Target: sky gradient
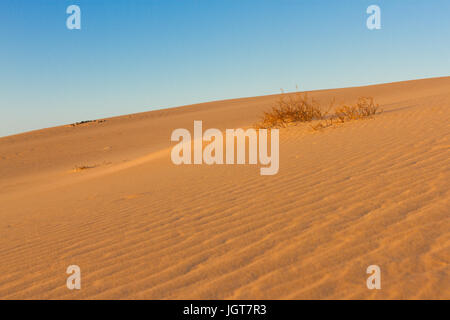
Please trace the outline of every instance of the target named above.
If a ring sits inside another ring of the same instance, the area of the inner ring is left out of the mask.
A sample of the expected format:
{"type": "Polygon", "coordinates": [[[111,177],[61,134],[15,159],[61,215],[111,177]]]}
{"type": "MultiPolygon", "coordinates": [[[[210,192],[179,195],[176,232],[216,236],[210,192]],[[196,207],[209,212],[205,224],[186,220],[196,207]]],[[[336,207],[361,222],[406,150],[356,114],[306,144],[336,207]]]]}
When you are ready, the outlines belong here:
{"type": "Polygon", "coordinates": [[[79,121],[215,100],[278,93],[281,88],[292,92],[297,84],[301,90],[343,87],[450,75],[450,0],[370,0],[327,1],[323,0],[177,0],[71,0],[0,0],[0,116],[2,120],[0,136],[79,121]],[[66,9],[71,3],[81,7],[81,30],[67,30],[66,25],[66,9]],[[380,6],[382,30],[368,30],[366,26],[366,8],[373,4],[380,6]]]}

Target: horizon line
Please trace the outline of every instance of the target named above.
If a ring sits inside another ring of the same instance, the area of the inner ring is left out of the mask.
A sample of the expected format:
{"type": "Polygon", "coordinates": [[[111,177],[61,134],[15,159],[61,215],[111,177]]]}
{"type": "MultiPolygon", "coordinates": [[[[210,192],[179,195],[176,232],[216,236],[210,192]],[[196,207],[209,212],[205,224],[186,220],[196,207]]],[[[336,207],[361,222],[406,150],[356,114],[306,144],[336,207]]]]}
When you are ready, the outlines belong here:
{"type": "MultiPolygon", "coordinates": [[[[367,84],[359,84],[342,87],[324,88],[305,90],[298,90],[289,92],[287,91],[283,91],[279,93],[271,93],[254,96],[244,96],[222,99],[215,100],[201,101],[184,105],[180,105],[156,108],[150,110],[138,112],[102,117],[94,119],[88,119],[46,127],[38,128],[10,134],[2,136],[0,136],[0,139],[7,138],[39,131],[67,126],[82,121],[89,121],[108,120],[128,116],[138,115],[146,113],[155,112],[163,110],[168,110],[196,106],[210,103],[223,102],[235,100],[274,96],[299,92],[300,93],[319,92],[323,91],[347,89],[352,88],[358,88],[381,85],[385,85],[404,82],[438,79],[450,77],[450,75],[444,75],[442,76],[435,76],[423,78],[415,78],[411,79],[386,82],[378,82],[367,84]]],[[[281,87],[280,90],[284,90],[281,87]]]]}

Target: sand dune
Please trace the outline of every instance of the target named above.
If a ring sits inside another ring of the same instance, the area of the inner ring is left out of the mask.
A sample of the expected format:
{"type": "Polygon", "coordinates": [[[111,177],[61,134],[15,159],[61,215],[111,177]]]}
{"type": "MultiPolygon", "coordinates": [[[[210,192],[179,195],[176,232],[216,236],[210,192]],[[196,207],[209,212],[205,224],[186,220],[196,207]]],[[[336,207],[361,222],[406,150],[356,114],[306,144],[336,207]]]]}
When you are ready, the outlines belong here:
{"type": "Polygon", "coordinates": [[[257,165],[176,166],[170,161],[171,132],[178,127],[192,130],[193,120],[202,120],[204,127],[224,129],[251,126],[278,97],[269,96],[221,101],[111,118],[103,122],[51,128],[0,138],[0,299],[81,299],[263,299],[450,299],[450,160],[450,77],[362,87],[310,92],[312,96],[324,103],[335,97],[338,103],[353,102],[360,96],[373,96],[385,111],[373,119],[353,121],[315,132],[307,124],[280,129],[280,171],[274,176],[261,176],[257,165]],[[73,264],[81,266],[82,290],[67,290],[66,267],[73,264]],[[381,267],[382,290],[367,290],[366,267],[375,264],[381,267]]]}

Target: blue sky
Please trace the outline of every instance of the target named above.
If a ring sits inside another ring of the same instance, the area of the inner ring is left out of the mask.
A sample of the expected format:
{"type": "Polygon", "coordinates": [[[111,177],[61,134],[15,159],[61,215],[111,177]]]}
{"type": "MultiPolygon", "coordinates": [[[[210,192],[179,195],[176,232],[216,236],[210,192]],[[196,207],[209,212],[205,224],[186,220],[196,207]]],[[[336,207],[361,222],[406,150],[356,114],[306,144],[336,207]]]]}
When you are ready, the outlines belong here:
{"type": "Polygon", "coordinates": [[[450,75],[450,0],[344,0],[202,0],[0,0],[0,136],[79,121],[215,100],[278,93],[281,87],[290,92],[298,85],[302,90],[341,87],[450,75]],[[372,4],[380,5],[382,30],[369,31],[366,26],[366,8],[372,4]],[[66,25],[66,9],[71,3],[81,7],[81,30],[67,30],[66,25]]]}

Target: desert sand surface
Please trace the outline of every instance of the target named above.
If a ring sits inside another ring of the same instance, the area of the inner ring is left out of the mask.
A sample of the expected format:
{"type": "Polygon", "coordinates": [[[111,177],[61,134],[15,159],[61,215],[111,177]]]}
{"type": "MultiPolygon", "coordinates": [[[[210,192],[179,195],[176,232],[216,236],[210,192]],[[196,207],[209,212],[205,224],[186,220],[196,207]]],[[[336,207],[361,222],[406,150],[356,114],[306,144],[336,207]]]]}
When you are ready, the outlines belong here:
{"type": "Polygon", "coordinates": [[[450,77],[445,77],[352,88],[314,91],[308,94],[325,104],[335,97],[337,103],[351,103],[361,96],[372,96],[385,112],[371,119],[352,121],[314,132],[308,123],[280,129],[280,167],[277,175],[260,176],[260,165],[173,165],[169,152],[176,143],[170,141],[171,132],[178,127],[193,130],[193,120],[202,120],[204,129],[248,128],[278,99],[278,95],[213,102],[111,118],[106,121],[56,127],[0,138],[0,299],[423,299],[450,299],[450,141],[450,77]],[[366,269],[370,264],[381,267],[381,290],[368,290],[366,269]],[[66,268],[74,264],[81,267],[81,290],[68,290],[66,268]]]}

